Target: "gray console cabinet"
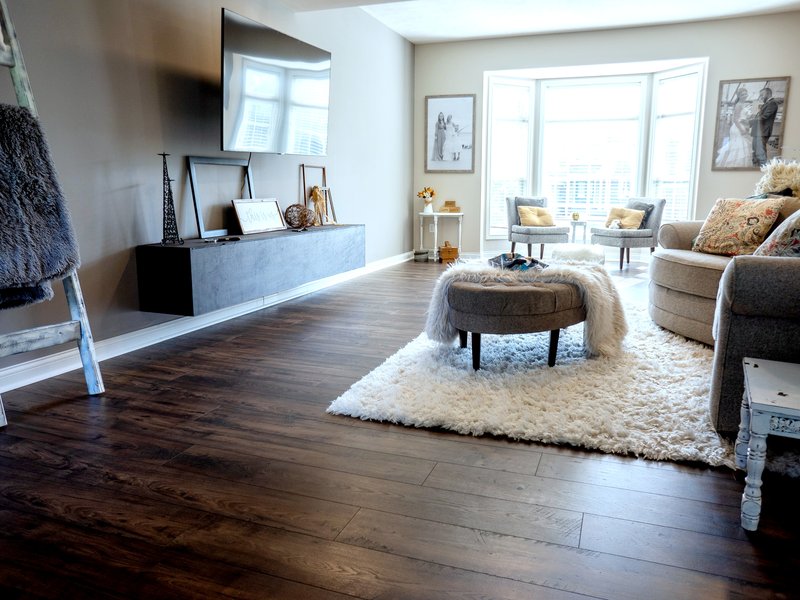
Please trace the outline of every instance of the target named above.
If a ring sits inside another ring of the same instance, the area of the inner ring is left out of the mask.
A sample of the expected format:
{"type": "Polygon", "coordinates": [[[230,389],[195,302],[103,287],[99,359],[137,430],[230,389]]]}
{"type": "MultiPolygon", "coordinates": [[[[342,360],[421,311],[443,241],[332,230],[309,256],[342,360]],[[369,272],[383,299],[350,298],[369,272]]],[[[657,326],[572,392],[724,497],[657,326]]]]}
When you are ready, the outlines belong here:
{"type": "Polygon", "coordinates": [[[330,225],[299,232],[288,230],[238,236],[240,240],[215,242],[199,239],[188,240],[182,245],[149,244],[136,247],[136,258],[140,311],[195,316],[298,287],[304,284],[365,266],[365,225],[330,225]]]}

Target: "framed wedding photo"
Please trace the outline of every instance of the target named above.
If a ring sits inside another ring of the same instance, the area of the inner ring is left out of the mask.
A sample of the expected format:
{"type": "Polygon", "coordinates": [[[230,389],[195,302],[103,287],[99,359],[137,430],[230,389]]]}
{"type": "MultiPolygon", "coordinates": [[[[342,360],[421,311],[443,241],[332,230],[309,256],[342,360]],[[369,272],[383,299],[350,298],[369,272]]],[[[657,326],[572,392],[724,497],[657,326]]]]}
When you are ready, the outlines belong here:
{"type": "Polygon", "coordinates": [[[758,170],[771,159],[781,155],[790,76],[773,78],[726,80],[720,81],[712,170],[758,170]]]}
{"type": "Polygon", "coordinates": [[[475,94],[465,95],[442,95],[425,97],[425,173],[474,173],[475,94]]]}

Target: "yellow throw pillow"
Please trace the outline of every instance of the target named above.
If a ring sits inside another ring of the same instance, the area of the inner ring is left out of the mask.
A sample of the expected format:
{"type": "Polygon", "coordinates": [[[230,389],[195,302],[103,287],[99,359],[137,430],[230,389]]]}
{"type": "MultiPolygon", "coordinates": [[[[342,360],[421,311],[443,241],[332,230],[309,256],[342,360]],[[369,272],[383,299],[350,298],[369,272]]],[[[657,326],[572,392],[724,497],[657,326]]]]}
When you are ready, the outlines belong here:
{"type": "Polygon", "coordinates": [[[533,227],[538,226],[554,226],[553,216],[545,208],[532,206],[518,206],[517,208],[520,221],[520,225],[533,227]]]}
{"type": "Polygon", "coordinates": [[[605,226],[607,229],[613,221],[619,219],[621,229],[638,229],[645,215],[645,211],[625,208],[619,208],[612,208],[606,221],[605,226]]]}
{"type": "Polygon", "coordinates": [[[719,198],[703,224],[691,250],[705,253],[729,256],[752,254],[764,240],[778,216],[784,202],[783,197],[772,197],[762,200],[754,200],[731,198],[725,199],[719,198]]]}

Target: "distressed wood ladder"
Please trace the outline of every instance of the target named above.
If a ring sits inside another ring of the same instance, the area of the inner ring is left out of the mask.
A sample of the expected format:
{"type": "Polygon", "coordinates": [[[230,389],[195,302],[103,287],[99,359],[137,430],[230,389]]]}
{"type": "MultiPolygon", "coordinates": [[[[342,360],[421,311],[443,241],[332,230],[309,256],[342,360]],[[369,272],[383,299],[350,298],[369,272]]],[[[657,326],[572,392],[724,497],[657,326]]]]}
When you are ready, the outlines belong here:
{"type": "MultiPolygon", "coordinates": [[[[0,335],[0,357],[31,351],[73,341],[77,342],[89,395],[102,394],[104,387],[96,355],[86,309],[77,273],[74,271],[62,280],[70,313],[71,321],[43,326],[0,335]]],[[[2,39],[0,39],[0,66],[9,67],[17,99],[18,104],[29,109],[34,115],[38,116],[27,72],[24,63],[21,51],[5,0],[0,0],[0,26],[2,30],[2,39]]],[[[0,397],[0,428],[8,424],[1,398],[0,397]]]]}

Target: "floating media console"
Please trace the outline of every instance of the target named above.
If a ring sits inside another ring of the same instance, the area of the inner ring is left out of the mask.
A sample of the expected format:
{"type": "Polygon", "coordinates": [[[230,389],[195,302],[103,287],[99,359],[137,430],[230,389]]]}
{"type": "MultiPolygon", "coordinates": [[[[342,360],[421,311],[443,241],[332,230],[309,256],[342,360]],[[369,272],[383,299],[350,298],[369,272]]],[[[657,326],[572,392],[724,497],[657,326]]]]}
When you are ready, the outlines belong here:
{"type": "Polygon", "coordinates": [[[182,245],[149,244],[136,247],[136,254],[140,309],[149,312],[195,316],[301,286],[307,283],[365,266],[365,225],[330,225],[299,232],[285,230],[237,237],[237,241],[188,240],[182,245]]]}

